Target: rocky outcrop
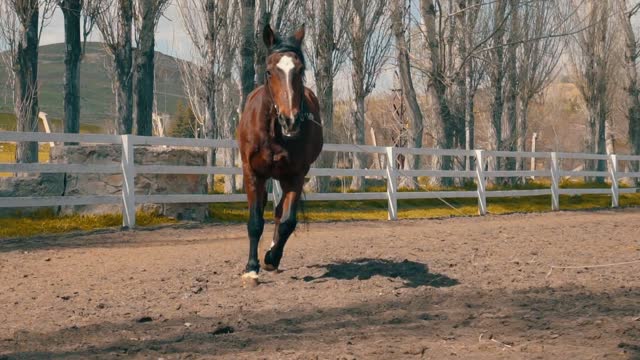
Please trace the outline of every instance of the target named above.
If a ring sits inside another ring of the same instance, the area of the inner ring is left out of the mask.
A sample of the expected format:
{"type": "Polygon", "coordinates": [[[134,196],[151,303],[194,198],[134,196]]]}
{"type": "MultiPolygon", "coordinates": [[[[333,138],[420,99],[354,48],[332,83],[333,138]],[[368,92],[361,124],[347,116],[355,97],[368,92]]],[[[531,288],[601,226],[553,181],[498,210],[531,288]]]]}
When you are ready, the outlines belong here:
{"type": "MultiPolygon", "coordinates": [[[[40,175],[32,175],[20,177],[0,177],[0,197],[22,197],[61,196],[64,192],[64,174],[42,174],[40,175]]],[[[0,208],[0,217],[15,216],[23,215],[25,216],[40,212],[47,211],[56,213],[58,207],[48,208],[36,207],[38,208],[0,208]]]]}
{"type": "MultiPolygon", "coordinates": [[[[137,195],[180,194],[207,194],[206,175],[167,175],[139,174],[135,179],[137,195]]],[[[121,148],[116,146],[102,145],[95,146],[62,146],[54,147],[51,152],[51,163],[83,164],[90,165],[121,164],[121,148]]],[[[120,195],[123,182],[122,174],[66,174],[64,196],[99,195],[120,195]]],[[[139,165],[181,165],[196,166],[205,164],[205,152],[193,150],[189,148],[178,148],[142,146],[135,148],[135,162],[139,165]]],[[[208,215],[208,208],[206,204],[144,204],[137,208],[147,211],[156,211],[163,215],[181,220],[191,220],[200,221],[205,219],[208,215]]],[[[89,206],[65,206],[60,209],[62,214],[78,213],[83,214],[115,213],[121,211],[121,205],[91,205],[89,206]]]]}
{"type": "MultiPolygon", "coordinates": [[[[76,196],[91,195],[120,195],[123,183],[122,174],[70,174],[44,174],[14,177],[0,177],[0,197],[76,196]]],[[[206,175],[163,175],[141,174],[136,176],[136,194],[141,195],[176,194],[207,194],[206,175]]],[[[121,148],[117,146],[99,145],[97,146],[56,146],[51,149],[50,163],[84,164],[89,166],[110,164],[118,166],[121,162],[121,148]]],[[[140,146],[135,149],[135,162],[140,165],[174,165],[201,166],[205,164],[205,152],[186,148],[179,148],[140,146]]],[[[51,212],[63,214],[100,214],[121,212],[121,204],[107,205],[69,206],[47,208],[0,208],[0,216],[10,216],[31,215],[37,212],[51,212]]],[[[146,211],[155,211],[163,215],[181,220],[203,221],[208,217],[208,208],[206,204],[143,204],[137,208],[146,211]]]]}

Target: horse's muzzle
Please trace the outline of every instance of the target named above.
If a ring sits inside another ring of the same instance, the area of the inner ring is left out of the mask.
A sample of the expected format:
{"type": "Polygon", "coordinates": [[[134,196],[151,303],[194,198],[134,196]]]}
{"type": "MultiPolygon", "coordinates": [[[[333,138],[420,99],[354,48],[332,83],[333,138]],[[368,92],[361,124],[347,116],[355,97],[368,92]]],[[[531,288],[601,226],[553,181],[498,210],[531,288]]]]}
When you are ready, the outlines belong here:
{"type": "Polygon", "coordinates": [[[291,118],[281,114],[278,117],[278,121],[281,127],[283,136],[287,138],[293,138],[297,137],[300,133],[301,113],[296,113],[291,118]]]}

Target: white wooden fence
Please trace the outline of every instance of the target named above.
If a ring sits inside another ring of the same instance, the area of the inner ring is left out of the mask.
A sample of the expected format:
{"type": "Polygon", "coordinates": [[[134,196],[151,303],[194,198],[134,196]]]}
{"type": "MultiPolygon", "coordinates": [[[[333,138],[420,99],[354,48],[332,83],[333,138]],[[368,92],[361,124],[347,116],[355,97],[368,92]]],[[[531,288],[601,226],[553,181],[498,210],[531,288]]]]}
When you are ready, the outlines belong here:
{"type": "MultiPolygon", "coordinates": [[[[613,207],[618,207],[620,194],[638,192],[637,188],[619,188],[619,181],[624,178],[640,178],[640,172],[620,172],[619,163],[623,161],[640,161],[640,156],[547,152],[515,152],[472,150],[453,150],[324,144],[323,152],[342,152],[375,154],[386,158],[384,169],[364,169],[314,168],[310,170],[309,176],[361,176],[382,178],[386,180],[387,192],[338,193],[312,193],[306,195],[306,200],[388,200],[388,219],[395,220],[398,216],[398,199],[465,198],[478,198],[479,214],[487,214],[487,197],[513,197],[551,195],[551,209],[559,210],[559,195],[611,194],[613,207]],[[483,164],[472,171],[456,170],[434,170],[424,169],[402,170],[397,168],[395,159],[401,154],[408,155],[468,157],[474,158],[476,164],[483,164]],[[398,192],[398,177],[454,177],[474,179],[478,190],[470,191],[398,192]],[[547,177],[551,179],[550,189],[486,191],[487,179],[498,177],[547,177]],[[545,159],[547,164],[543,170],[503,171],[486,171],[488,159],[513,158],[545,159]],[[604,177],[610,180],[611,188],[579,189],[564,189],[559,187],[561,177],[604,177]],[[596,160],[606,160],[608,171],[568,171],[561,168],[561,159],[596,160]]],[[[0,142],[18,142],[27,141],[60,143],[69,142],[88,144],[110,144],[123,147],[121,165],[49,164],[40,163],[30,164],[0,164],[0,172],[19,173],[72,173],[123,174],[122,195],[27,197],[0,197],[0,208],[77,205],[122,204],[123,225],[128,228],[135,226],[135,204],[154,203],[190,203],[245,202],[247,196],[243,194],[219,195],[186,194],[152,195],[136,195],[134,180],[136,174],[197,174],[242,175],[241,168],[235,167],[182,166],[158,165],[138,165],[134,163],[134,145],[156,145],[194,147],[237,148],[234,140],[218,140],[108,135],[0,132],[0,142]]],[[[279,197],[279,186],[274,186],[274,192],[268,196],[271,201],[279,197]]]]}

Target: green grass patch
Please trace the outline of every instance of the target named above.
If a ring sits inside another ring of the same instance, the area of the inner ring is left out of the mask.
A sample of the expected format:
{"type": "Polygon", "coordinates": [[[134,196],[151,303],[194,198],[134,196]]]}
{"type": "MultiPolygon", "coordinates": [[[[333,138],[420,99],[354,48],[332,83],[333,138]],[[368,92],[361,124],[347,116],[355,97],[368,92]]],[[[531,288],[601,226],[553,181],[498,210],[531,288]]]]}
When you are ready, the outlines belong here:
{"type": "MultiPolygon", "coordinates": [[[[76,231],[85,231],[118,227],[122,226],[122,214],[86,215],[56,216],[49,211],[43,211],[26,217],[19,216],[8,218],[4,218],[0,219],[0,238],[23,237],[66,233],[76,231]]],[[[176,223],[177,221],[154,213],[138,212],[136,216],[136,221],[137,225],[142,227],[176,223]]]]}

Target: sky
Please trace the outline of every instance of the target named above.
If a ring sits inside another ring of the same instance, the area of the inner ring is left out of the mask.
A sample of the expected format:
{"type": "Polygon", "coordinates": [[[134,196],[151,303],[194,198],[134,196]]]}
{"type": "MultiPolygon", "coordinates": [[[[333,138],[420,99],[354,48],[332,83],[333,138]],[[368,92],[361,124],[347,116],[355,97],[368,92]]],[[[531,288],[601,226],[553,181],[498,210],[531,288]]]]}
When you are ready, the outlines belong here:
{"type": "MultiPolygon", "coordinates": [[[[192,59],[191,52],[190,41],[183,28],[180,17],[179,11],[174,0],[172,0],[158,25],[156,36],[156,51],[175,57],[182,59],[192,59]]],[[[41,40],[41,45],[60,43],[64,42],[64,21],[62,12],[57,8],[50,21],[43,32],[41,40]]],[[[342,73],[336,79],[336,96],[341,97],[348,97],[350,83],[348,74],[342,73]]],[[[377,83],[377,88],[373,91],[376,93],[387,91],[391,86],[392,82],[392,72],[387,70],[382,75],[377,83]]],[[[95,27],[88,41],[102,41],[98,30],[95,27]]],[[[313,86],[312,82],[313,76],[306,76],[310,81],[308,86],[313,86]]]]}
{"type": "MultiPolygon", "coordinates": [[[[183,29],[176,4],[172,1],[159,23],[156,35],[156,50],[165,54],[185,59],[190,58],[190,49],[187,45],[189,41],[187,36],[183,29]]],[[[43,32],[41,40],[41,45],[60,43],[64,42],[64,22],[62,12],[57,8],[49,23],[43,32]]],[[[89,39],[91,41],[102,41],[98,30],[95,28],[89,39]]]]}

